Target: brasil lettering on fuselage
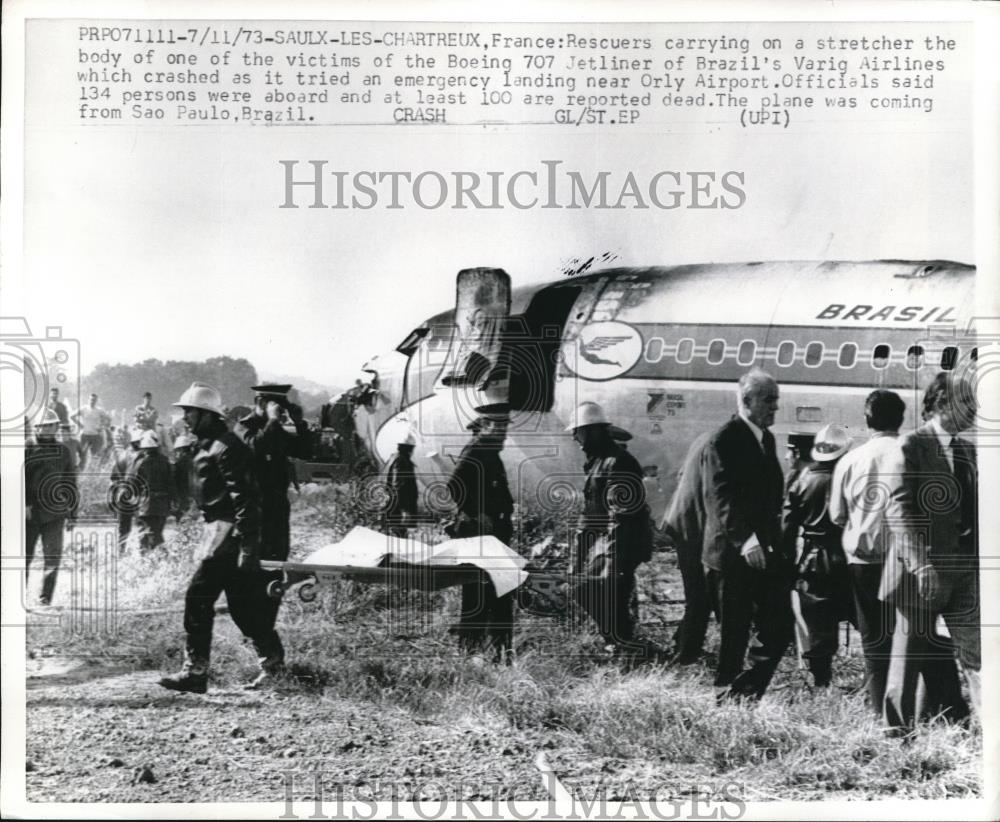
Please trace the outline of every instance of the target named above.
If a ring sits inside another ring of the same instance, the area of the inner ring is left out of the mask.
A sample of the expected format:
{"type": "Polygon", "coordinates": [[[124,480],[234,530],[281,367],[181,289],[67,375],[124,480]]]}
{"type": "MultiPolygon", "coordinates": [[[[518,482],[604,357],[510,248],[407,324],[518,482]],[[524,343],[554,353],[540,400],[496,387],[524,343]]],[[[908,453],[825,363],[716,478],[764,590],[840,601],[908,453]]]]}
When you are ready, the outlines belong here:
{"type": "Polygon", "coordinates": [[[829,304],[816,315],[816,320],[850,320],[872,322],[878,321],[906,323],[910,322],[939,324],[955,321],[953,306],[900,306],[891,305],[878,307],[870,305],[860,304],[849,307],[845,304],[829,304]]]}

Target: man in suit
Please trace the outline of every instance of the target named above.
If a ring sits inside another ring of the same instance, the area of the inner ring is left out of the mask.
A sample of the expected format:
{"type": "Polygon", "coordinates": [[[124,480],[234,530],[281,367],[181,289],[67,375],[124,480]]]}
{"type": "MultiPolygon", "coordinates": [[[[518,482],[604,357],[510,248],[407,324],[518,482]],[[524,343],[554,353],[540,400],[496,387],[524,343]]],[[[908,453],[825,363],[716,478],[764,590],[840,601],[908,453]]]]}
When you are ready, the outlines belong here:
{"type": "Polygon", "coordinates": [[[902,438],[903,472],[900,518],[883,574],[880,597],[896,605],[896,621],[885,701],[885,721],[891,728],[909,728],[924,711],[921,698],[938,705],[951,719],[963,719],[968,710],[959,690],[953,653],[953,641],[968,682],[974,710],[979,713],[981,653],[979,619],[977,505],[978,486],[976,456],[972,443],[957,436],[973,424],[977,407],[973,384],[952,372],[940,372],[924,394],[924,425],[902,438]],[[943,615],[952,643],[943,640],[935,634],[937,615],[943,615]],[[917,688],[922,675],[925,688],[917,688]]]}
{"type": "Polygon", "coordinates": [[[792,637],[793,619],[789,600],[795,560],[782,551],[780,520],[784,480],[770,431],[778,408],[779,388],[774,378],[757,368],[740,377],[737,390],[738,414],[712,434],[702,454],[702,475],[706,518],[702,558],[720,627],[721,637],[715,687],[718,702],[745,696],[755,700],[762,697],[792,637]],[[757,641],[749,656],[750,667],[744,670],[751,624],[757,629],[757,641]]]}
{"type": "Polygon", "coordinates": [[[702,454],[711,434],[705,433],[696,438],[689,449],[678,477],[678,484],[662,523],[662,528],[674,543],[684,591],[685,607],[682,621],[674,635],[674,654],[672,662],[682,665],[697,663],[702,653],[711,608],[702,555],[705,520],[705,511],[702,490],[702,454]]]}

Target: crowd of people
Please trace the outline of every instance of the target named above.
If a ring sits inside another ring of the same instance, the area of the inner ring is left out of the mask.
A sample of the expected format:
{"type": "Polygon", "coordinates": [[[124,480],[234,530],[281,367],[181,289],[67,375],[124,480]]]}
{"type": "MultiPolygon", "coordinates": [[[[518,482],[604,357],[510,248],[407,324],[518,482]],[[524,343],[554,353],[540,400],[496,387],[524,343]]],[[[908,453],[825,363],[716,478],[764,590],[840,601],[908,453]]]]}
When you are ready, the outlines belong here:
{"type": "MultiPolygon", "coordinates": [[[[782,470],[771,428],[778,408],[779,385],[757,368],[739,378],[734,417],[694,440],[681,467],[677,489],[659,528],[675,548],[685,594],[685,612],[669,650],[641,635],[633,606],[637,568],[653,556],[654,534],[642,469],[626,445],[632,435],[610,421],[599,404],[587,401],[577,408],[566,430],[583,452],[583,506],[566,578],[570,600],[590,617],[624,663],[700,664],[711,617],[720,629],[714,684],[717,701],[762,698],[783,656],[795,642],[817,688],[831,687],[842,622],[849,620],[862,635],[868,702],[891,729],[905,729],[932,715],[961,721],[971,714],[960,685],[956,651],[974,710],[978,712],[980,658],[976,463],[973,443],[958,436],[975,421],[976,403],[971,383],[950,371],[938,374],[924,392],[921,427],[900,436],[906,405],[898,394],[880,388],[863,403],[870,439],[856,446],[845,427],[831,423],[814,435],[795,432],[788,437],[789,472],[782,470]],[[938,632],[941,617],[949,636],[938,632]]],[[[260,570],[260,559],[288,559],[290,457],[309,458],[309,427],[284,385],[255,385],[255,408],[231,426],[217,390],[196,382],[177,401],[186,430],[173,442],[173,463],[164,456],[150,395],[136,409],[126,443],[120,431],[111,474],[111,497],[122,542],[134,528],[144,551],[161,545],[167,516],[184,516],[195,499],[205,522],[203,557],[184,597],[185,662],[180,672],[159,681],[165,688],[203,693],[207,686],[215,600],[225,591],[231,616],[259,653],[260,673],[250,685],[259,688],[284,670],[284,650],[274,626],[280,601],[266,596],[273,575],[260,570]]],[[[480,405],[447,487],[455,512],[445,529],[451,537],[493,536],[506,544],[512,542],[514,502],[501,456],[510,419],[510,406],[502,398],[480,405]]],[[[75,515],[73,494],[59,509],[44,484],[71,475],[80,463],[55,434],[68,414],[55,397],[27,448],[27,561],[40,536],[46,556],[42,603],[51,601],[64,527],[75,515]]],[[[463,649],[510,658],[515,594],[498,597],[487,580],[464,585],[457,635],[463,649]]],[[[403,431],[384,475],[389,503],[383,515],[386,533],[404,537],[420,518],[412,432],[403,431]]],[[[77,415],[81,447],[94,454],[105,419],[95,396],[77,415]]]]}

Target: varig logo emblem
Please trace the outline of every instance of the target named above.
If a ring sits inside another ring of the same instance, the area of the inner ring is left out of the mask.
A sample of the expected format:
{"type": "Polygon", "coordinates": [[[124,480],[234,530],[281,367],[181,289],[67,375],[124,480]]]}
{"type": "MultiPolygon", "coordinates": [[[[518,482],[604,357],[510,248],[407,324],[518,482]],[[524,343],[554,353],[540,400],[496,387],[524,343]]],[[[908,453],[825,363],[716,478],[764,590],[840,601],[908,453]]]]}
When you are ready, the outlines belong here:
{"type": "Polygon", "coordinates": [[[582,378],[590,380],[608,380],[624,374],[636,364],[642,352],[643,342],[640,333],[631,326],[620,322],[609,321],[592,323],[582,327],[577,337],[564,343],[562,347],[563,360],[568,369],[582,378]]]}

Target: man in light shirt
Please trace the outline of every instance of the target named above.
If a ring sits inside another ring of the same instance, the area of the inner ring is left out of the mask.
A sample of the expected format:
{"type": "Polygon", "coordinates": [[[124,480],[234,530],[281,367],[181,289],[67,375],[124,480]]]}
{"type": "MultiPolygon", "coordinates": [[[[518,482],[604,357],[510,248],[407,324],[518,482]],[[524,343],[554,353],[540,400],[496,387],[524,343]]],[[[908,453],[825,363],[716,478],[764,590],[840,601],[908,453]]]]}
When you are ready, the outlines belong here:
{"type": "Polygon", "coordinates": [[[833,522],[843,528],[842,543],[847,560],[849,577],[866,666],[866,687],[870,707],[878,716],[882,713],[895,621],[895,608],[879,599],[878,593],[891,532],[890,521],[898,514],[903,472],[903,457],[899,445],[898,433],[905,415],[905,403],[896,392],[879,389],[869,394],[865,401],[864,413],[871,436],[867,442],[855,448],[842,458],[834,470],[830,491],[829,514],[833,522]]]}
{"type": "Polygon", "coordinates": [[[110,417],[105,410],[98,405],[98,396],[95,392],[90,395],[88,406],[80,408],[71,417],[80,427],[81,470],[85,467],[90,455],[95,454],[100,455],[104,450],[104,432],[110,425],[110,417]]]}
{"type": "Polygon", "coordinates": [[[737,388],[738,414],[712,434],[701,454],[705,518],[702,559],[720,628],[720,644],[715,689],[718,702],[741,697],[756,699],[761,698],[794,634],[790,595],[795,561],[782,550],[780,518],[785,481],[769,427],[774,423],[779,394],[777,383],[770,375],[756,368],[741,377],[737,388]],[[756,627],[757,643],[749,654],[749,667],[744,671],[751,626],[756,627]]]}

